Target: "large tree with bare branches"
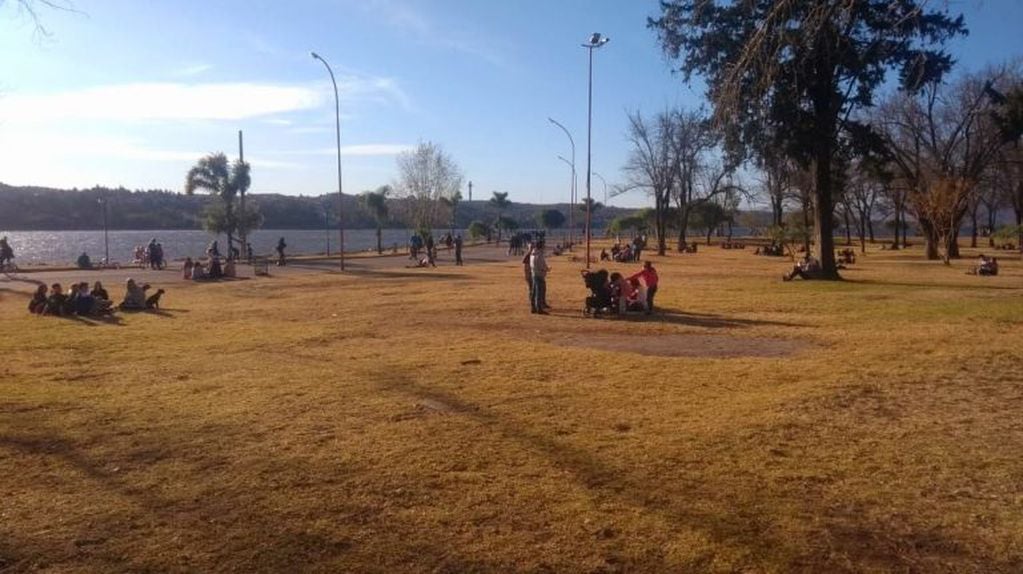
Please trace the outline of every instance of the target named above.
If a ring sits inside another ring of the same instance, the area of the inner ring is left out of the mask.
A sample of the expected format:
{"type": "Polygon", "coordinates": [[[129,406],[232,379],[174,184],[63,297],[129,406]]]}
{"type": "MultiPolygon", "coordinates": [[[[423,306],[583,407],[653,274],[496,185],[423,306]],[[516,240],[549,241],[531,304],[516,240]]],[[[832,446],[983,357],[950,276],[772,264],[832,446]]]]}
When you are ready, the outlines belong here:
{"type": "Polygon", "coordinates": [[[833,193],[833,160],[843,131],[855,131],[857,125],[850,119],[855,109],[872,105],[874,93],[890,69],[898,69],[902,88],[912,91],[948,71],[953,59],[940,48],[947,39],[966,32],[961,15],[955,19],[942,12],[924,9],[925,0],[749,0],[726,2],[711,0],[663,0],[660,17],[649,20],[667,56],[676,62],[687,80],[694,74],[705,76],[716,119],[725,126],[732,150],[745,151],[768,130],[777,138],[776,147],[814,172],[814,223],[817,248],[826,277],[838,278],[832,238],[833,193]]]}

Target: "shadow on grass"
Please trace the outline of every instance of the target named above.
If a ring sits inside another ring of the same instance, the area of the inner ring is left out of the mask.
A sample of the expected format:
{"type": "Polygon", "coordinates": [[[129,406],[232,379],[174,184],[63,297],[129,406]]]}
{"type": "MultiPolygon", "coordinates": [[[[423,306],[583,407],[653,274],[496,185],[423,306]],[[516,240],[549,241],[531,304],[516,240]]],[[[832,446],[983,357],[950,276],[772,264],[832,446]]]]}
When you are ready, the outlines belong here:
{"type": "MultiPolygon", "coordinates": [[[[689,312],[668,308],[656,308],[650,316],[640,312],[632,312],[616,315],[602,315],[599,319],[607,319],[635,323],[663,323],[712,329],[727,329],[748,328],[758,326],[799,327],[808,327],[812,325],[780,321],[734,318],[721,315],[689,312]]],[[[560,317],[593,321],[594,317],[581,314],[568,314],[556,313],[560,317]]]]}
{"type": "MultiPolygon", "coordinates": [[[[914,282],[887,281],[868,279],[861,279],[859,280],[845,280],[844,283],[852,285],[878,286],[882,287],[886,286],[931,289],[956,289],[971,290],[975,289],[990,290],[1005,290],[1016,291],[1023,290],[1023,287],[1017,287],[1001,285],[967,284],[920,283],[914,282]]],[[[985,279],[978,276],[979,280],[985,279]]]]}
{"type": "MultiPolygon", "coordinates": [[[[623,506],[642,515],[654,515],[663,520],[671,531],[695,531],[730,552],[747,556],[741,563],[755,570],[848,571],[849,564],[910,568],[926,561],[943,561],[950,558],[973,565],[977,559],[998,571],[1014,571],[1002,561],[978,555],[953,537],[941,535],[925,524],[907,524],[895,533],[888,530],[883,522],[869,518],[870,512],[863,511],[834,515],[804,500],[804,511],[822,519],[810,530],[831,539],[830,546],[840,548],[838,563],[827,547],[801,546],[786,541],[779,526],[791,517],[783,510],[767,512],[779,500],[801,500],[804,493],[779,487],[767,487],[745,468],[738,472],[735,480],[712,484],[701,483],[681,462],[675,467],[677,488],[664,488],[665,465],[635,466],[558,438],[552,429],[534,429],[446,391],[417,383],[415,377],[394,370],[378,374],[377,383],[382,390],[400,393],[422,403],[445,405],[444,411],[469,418],[481,426],[480,433],[496,433],[529,452],[542,456],[587,490],[595,506],[623,506]]],[[[618,563],[626,571],[671,571],[664,554],[650,553],[629,559],[633,563],[618,563]]],[[[694,571],[711,570],[712,556],[698,556],[688,566],[694,571]]],[[[712,435],[693,447],[719,451],[721,436],[712,435]]],[[[600,551],[618,560],[612,546],[600,551]]]]}

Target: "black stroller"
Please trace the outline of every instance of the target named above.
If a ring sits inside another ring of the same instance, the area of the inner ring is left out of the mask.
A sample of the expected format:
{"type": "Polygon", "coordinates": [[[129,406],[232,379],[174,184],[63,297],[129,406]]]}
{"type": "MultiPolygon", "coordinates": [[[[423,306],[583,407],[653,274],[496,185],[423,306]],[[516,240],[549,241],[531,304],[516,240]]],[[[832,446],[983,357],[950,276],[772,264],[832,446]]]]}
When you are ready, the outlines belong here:
{"type": "Polygon", "coordinates": [[[603,269],[595,272],[582,271],[583,280],[590,293],[585,300],[584,315],[597,317],[605,313],[616,314],[618,310],[614,300],[612,290],[608,280],[609,276],[607,271],[603,269]]]}

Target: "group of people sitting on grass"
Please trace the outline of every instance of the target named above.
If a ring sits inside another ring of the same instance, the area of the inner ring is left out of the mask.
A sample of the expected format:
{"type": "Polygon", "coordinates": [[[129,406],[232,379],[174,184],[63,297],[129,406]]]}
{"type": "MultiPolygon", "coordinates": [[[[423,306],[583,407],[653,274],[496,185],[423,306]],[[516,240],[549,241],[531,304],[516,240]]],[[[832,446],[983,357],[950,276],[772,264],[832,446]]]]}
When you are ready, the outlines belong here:
{"type": "Polygon", "coordinates": [[[980,254],[978,260],[977,265],[972,268],[969,273],[972,274],[984,276],[997,276],[999,271],[999,264],[996,257],[989,257],[983,254],[980,254]]]}
{"type": "MultiPolygon", "coordinates": [[[[54,283],[49,288],[44,284],[40,284],[29,302],[28,309],[30,313],[42,315],[61,316],[101,316],[113,313],[114,308],[110,295],[98,280],[91,288],[87,282],[73,283],[65,293],[60,283],[54,283]]],[[[124,311],[141,310],[158,308],[165,290],[159,289],[153,294],[146,294],[151,285],[139,285],[130,277],[126,283],[126,290],[124,298],[117,308],[124,311]]]]}
{"type": "Polygon", "coordinates": [[[605,313],[624,314],[630,311],[643,312],[649,315],[653,311],[654,297],[658,288],[658,273],[650,262],[646,261],[640,271],[627,277],[617,272],[611,273],[603,269],[593,272],[582,270],[583,280],[590,292],[585,302],[584,313],[598,316],[605,313]]]}
{"type": "Polygon", "coordinates": [[[623,246],[619,241],[613,244],[609,253],[606,249],[602,249],[600,256],[600,261],[608,261],[621,262],[625,263],[638,261],[641,257],[642,253],[646,246],[646,236],[636,236],[632,242],[628,243],[623,246]]]}
{"type": "Polygon", "coordinates": [[[784,255],[784,246],[780,243],[776,241],[772,241],[771,243],[765,246],[761,246],[756,248],[753,255],[774,256],[779,257],[784,255]]]}
{"type": "Polygon", "coordinates": [[[190,257],[186,257],[182,269],[182,275],[184,279],[193,281],[216,280],[236,277],[236,268],[234,259],[228,259],[223,262],[219,256],[209,257],[208,263],[204,264],[198,259],[194,261],[190,257]]]}

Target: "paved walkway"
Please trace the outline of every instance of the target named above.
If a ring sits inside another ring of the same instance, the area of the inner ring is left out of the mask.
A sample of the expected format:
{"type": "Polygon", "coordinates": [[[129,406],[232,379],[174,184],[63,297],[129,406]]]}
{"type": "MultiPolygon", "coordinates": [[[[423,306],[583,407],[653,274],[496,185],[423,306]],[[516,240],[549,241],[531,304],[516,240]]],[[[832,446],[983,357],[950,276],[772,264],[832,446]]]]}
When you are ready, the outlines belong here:
{"type": "MultiPolygon", "coordinates": [[[[37,285],[59,282],[65,287],[73,281],[87,281],[90,285],[100,280],[108,290],[117,291],[130,276],[140,283],[149,283],[155,286],[186,282],[182,275],[181,262],[177,260],[164,270],[130,268],[95,270],[75,270],[36,271],[8,276],[0,274],[0,295],[5,291],[31,292],[35,290],[37,285]]],[[[346,259],[346,273],[356,274],[401,269],[412,266],[412,262],[407,255],[386,255],[350,257],[346,259]]],[[[287,276],[301,274],[335,272],[339,270],[339,259],[315,259],[297,258],[284,267],[270,266],[271,276],[287,276]]],[[[466,266],[513,261],[519,258],[506,256],[506,246],[481,245],[466,247],[463,251],[463,260],[466,266]]],[[[437,267],[454,267],[453,252],[441,251],[437,261],[437,267]]],[[[239,277],[250,279],[253,275],[253,267],[244,264],[237,267],[239,277]]]]}

